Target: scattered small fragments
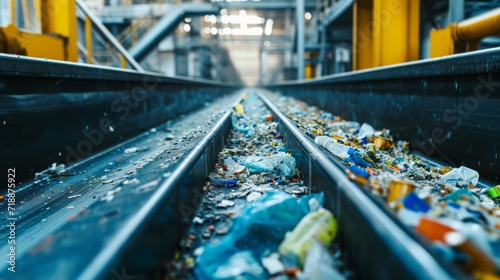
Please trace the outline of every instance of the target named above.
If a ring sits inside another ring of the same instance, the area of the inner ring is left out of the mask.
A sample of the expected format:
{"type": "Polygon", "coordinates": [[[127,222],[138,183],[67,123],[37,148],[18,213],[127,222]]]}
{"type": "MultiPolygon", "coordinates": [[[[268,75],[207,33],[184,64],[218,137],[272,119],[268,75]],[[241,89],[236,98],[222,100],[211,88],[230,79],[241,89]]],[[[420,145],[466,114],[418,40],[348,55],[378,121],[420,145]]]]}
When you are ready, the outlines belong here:
{"type": "MultiPolygon", "coordinates": [[[[193,224],[188,234],[181,244],[182,251],[174,265],[170,277],[177,279],[193,278],[202,279],[240,279],[254,278],[263,279],[281,277],[288,280],[311,268],[304,267],[308,250],[316,240],[327,253],[336,232],[336,223],[331,213],[322,207],[323,194],[305,195],[308,189],[304,184],[296,167],[295,158],[286,150],[283,136],[277,130],[278,124],[274,122],[274,118],[256,95],[249,94],[241,103],[235,106],[232,118],[233,130],[219,156],[213,172],[208,176],[200,209],[193,219],[193,224]],[[304,233],[309,237],[303,240],[300,248],[292,246],[288,236],[295,236],[304,233]],[[301,262],[294,261],[296,254],[300,255],[301,262]],[[182,244],[191,244],[188,248],[182,244]]],[[[330,256],[330,269],[340,275],[348,271],[339,259],[342,255],[330,256]]]]}
{"type": "Polygon", "coordinates": [[[425,159],[413,155],[410,151],[409,142],[394,140],[388,129],[378,130],[366,123],[362,124],[346,120],[295,99],[274,94],[269,96],[286,116],[295,122],[297,126],[317,144],[340,160],[345,164],[348,177],[386,202],[389,207],[393,209],[404,223],[413,228],[426,239],[432,241],[437,251],[446,255],[448,260],[455,263],[471,276],[480,279],[491,277],[496,279],[500,277],[498,261],[500,257],[500,189],[496,187],[490,187],[479,183],[479,175],[476,171],[464,166],[453,168],[429,163],[425,159]]]}

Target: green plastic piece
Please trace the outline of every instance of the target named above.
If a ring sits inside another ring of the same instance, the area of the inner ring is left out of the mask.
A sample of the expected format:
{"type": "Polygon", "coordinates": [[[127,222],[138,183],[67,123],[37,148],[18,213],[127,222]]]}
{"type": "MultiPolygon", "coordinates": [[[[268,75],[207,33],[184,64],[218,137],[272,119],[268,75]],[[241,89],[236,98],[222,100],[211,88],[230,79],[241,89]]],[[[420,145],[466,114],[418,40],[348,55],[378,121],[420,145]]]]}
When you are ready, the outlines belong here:
{"type": "Polygon", "coordinates": [[[500,197],[500,190],[498,186],[494,186],[496,187],[491,188],[487,191],[488,195],[493,199],[500,197]]]}

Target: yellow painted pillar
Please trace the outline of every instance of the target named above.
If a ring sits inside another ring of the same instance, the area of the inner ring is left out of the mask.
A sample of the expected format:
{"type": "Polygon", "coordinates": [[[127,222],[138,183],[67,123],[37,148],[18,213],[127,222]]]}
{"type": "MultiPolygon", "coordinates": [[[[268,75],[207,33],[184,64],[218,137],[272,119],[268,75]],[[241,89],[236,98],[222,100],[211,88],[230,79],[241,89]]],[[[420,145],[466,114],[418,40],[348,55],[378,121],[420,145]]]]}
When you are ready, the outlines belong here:
{"type": "MultiPolygon", "coordinates": [[[[77,37],[76,7],[75,0],[44,0],[42,3],[42,31],[44,34],[53,33],[58,34],[66,38],[66,60],[75,62],[78,60],[77,37]]],[[[50,48],[50,46],[39,46],[41,47],[50,48]]]]}
{"type": "Polygon", "coordinates": [[[16,2],[15,0],[11,0],[10,2],[11,14],[11,24],[17,25],[16,24],[16,2]]]}
{"type": "Polygon", "coordinates": [[[420,7],[420,0],[357,0],[354,9],[354,29],[353,60],[353,69],[357,70],[405,62],[419,59],[419,29],[420,7]]]}
{"type": "Polygon", "coordinates": [[[87,63],[92,64],[93,62],[93,48],[92,27],[92,23],[91,19],[87,16],[85,18],[85,33],[86,39],[87,59],[87,63]]]}
{"type": "Polygon", "coordinates": [[[353,70],[358,70],[373,67],[372,65],[373,39],[373,13],[372,15],[373,7],[373,0],[358,0],[354,2],[353,11],[353,60],[353,70]]]}
{"type": "Polygon", "coordinates": [[[306,60],[305,75],[305,79],[311,79],[316,77],[316,63],[310,60],[316,60],[318,56],[318,53],[315,51],[311,51],[313,52],[306,53],[305,56],[306,60]]]}

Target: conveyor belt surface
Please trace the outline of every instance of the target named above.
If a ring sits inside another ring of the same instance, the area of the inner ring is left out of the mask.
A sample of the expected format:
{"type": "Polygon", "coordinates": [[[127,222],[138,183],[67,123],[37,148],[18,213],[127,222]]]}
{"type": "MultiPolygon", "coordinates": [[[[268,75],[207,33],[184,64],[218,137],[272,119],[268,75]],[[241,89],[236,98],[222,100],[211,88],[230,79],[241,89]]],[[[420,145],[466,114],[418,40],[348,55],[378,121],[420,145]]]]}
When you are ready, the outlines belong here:
{"type": "MultiPolygon", "coordinates": [[[[18,274],[19,279],[78,278],[87,279],[117,277],[124,274],[150,278],[166,275],[161,263],[173,258],[180,241],[187,231],[200,206],[200,195],[219,153],[223,149],[232,125],[230,108],[209,117],[191,114],[207,102],[235,91],[235,86],[195,80],[168,78],[153,74],[5,56],[0,56],[0,77],[3,87],[0,96],[0,123],[3,145],[1,157],[4,170],[13,166],[24,176],[18,182],[17,198],[19,243],[18,274]],[[70,162],[64,167],[57,164],[35,179],[35,174],[54,163],[60,163],[60,148],[77,147],[90,131],[100,127],[102,120],[110,118],[114,124],[104,143],[76,164],[70,162]],[[202,131],[196,128],[181,141],[170,138],[174,131],[165,131],[164,122],[185,113],[201,122],[202,131]],[[127,120],[120,120],[120,114],[110,114],[114,101],[124,105],[137,87],[141,87],[149,98],[130,108],[127,120]],[[149,144],[166,144],[162,141],[180,144],[165,155],[170,146],[153,148],[149,144]],[[152,77],[156,86],[150,88],[152,77]]],[[[424,152],[432,150],[429,156],[439,156],[454,168],[464,164],[478,171],[481,178],[498,181],[496,145],[498,139],[497,88],[499,76],[498,49],[476,53],[363,71],[310,81],[279,84],[267,88],[302,100],[347,119],[361,123],[366,122],[377,128],[388,128],[395,139],[409,141],[424,152]],[[479,107],[460,115],[459,106],[473,97],[479,107]],[[433,132],[442,127],[447,138],[440,143],[433,132]],[[449,110],[456,117],[460,116],[460,125],[444,118],[449,110]],[[473,94],[480,85],[483,95],[473,94]]],[[[325,194],[325,209],[333,213],[338,223],[337,243],[348,266],[358,278],[383,279],[441,279],[466,277],[435,246],[425,241],[395,215],[392,208],[358,184],[347,177],[346,166],[305,134],[270,101],[267,93],[261,95],[285,141],[285,147],[295,159],[300,176],[308,192],[325,194]]],[[[235,97],[218,101],[221,106],[233,106],[235,97]]],[[[1,229],[5,235],[9,232],[6,222],[1,229]]],[[[0,278],[10,277],[2,270],[0,278]]]]}

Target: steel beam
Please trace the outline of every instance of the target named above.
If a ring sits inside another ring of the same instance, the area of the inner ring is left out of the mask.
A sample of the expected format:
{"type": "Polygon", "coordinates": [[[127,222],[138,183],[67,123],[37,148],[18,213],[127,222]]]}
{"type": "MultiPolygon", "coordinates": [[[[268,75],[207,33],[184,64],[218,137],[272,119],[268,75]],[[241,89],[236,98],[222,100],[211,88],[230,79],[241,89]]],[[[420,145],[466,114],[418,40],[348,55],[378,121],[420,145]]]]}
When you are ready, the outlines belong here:
{"type": "MultiPolygon", "coordinates": [[[[233,9],[260,10],[277,10],[296,9],[296,2],[292,0],[293,1],[237,1],[229,2],[225,1],[221,6],[221,8],[229,9],[233,9]]],[[[306,9],[316,9],[316,1],[305,1],[304,5],[306,9]]]]}
{"type": "Polygon", "coordinates": [[[219,9],[209,4],[191,3],[186,3],[184,4],[180,4],[176,6],[167,13],[158,21],[156,25],[149,30],[136,44],[129,49],[129,53],[139,62],[146,57],[149,52],[168,34],[176,27],[180,20],[181,20],[187,15],[213,14],[218,13],[219,9]]]}
{"type": "Polygon", "coordinates": [[[305,12],[305,0],[296,0],[296,25],[297,47],[297,79],[301,80],[305,78],[305,30],[304,32],[305,26],[305,20],[304,16],[305,12]]]}
{"type": "Polygon", "coordinates": [[[448,20],[448,24],[450,24],[456,22],[462,21],[464,18],[465,0],[449,0],[448,20]]]}
{"type": "Polygon", "coordinates": [[[323,23],[324,26],[327,27],[331,25],[333,23],[341,16],[351,7],[352,7],[355,1],[356,0],[341,0],[343,1],[339,1],[334,5],[326,11],[326,17],[323,23]]]}

